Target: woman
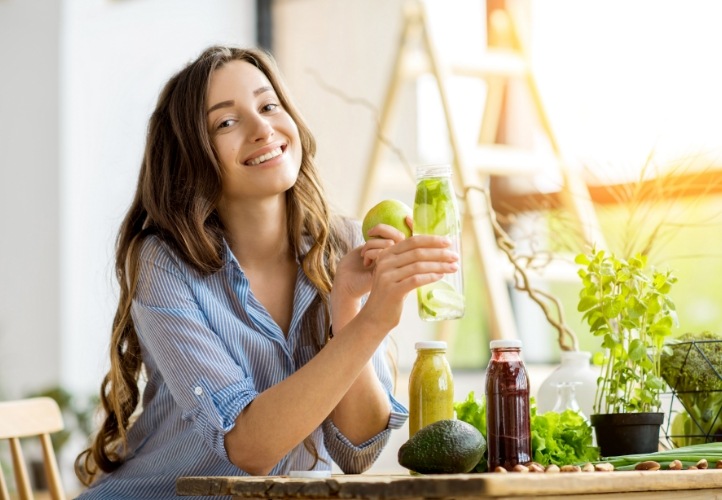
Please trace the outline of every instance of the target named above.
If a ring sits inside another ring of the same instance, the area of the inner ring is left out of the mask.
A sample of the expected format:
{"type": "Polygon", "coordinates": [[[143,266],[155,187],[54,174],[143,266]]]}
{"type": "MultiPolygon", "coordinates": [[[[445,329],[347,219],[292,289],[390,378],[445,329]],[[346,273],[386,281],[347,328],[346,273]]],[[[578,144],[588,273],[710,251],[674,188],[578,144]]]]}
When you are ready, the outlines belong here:
{"type": "Polygon", "coordinates": [[[117,242],[116,270],[121,292],[111,340],[111,367],[102,384],[101,396],[106,418],[92,446],[78,457],[75,471],[90,488],[80,498],[174,498],[175,480],[182,475],[282,475],[294,470],[329,470],[333,459],[344,472],[357,473],[369,468],[388,440],[390,430],[402,426],[408,413],[390,394],[391,380],[384,358],[386,336],[398,323],[406,294],[455,270],[458,258],[445,238],[422,236],[407,238],[386,224],[374,227],[371,240],[363,246],[357,225],[329,213],[314,163],[315,141],[286,93],[272,60],[259,51],[213,46],[168,81],[150,120],[145,154],[135,197],[122,225],[117,242]],[[144,385],[141,409],[139,380],[142,373],[144,385]]]}

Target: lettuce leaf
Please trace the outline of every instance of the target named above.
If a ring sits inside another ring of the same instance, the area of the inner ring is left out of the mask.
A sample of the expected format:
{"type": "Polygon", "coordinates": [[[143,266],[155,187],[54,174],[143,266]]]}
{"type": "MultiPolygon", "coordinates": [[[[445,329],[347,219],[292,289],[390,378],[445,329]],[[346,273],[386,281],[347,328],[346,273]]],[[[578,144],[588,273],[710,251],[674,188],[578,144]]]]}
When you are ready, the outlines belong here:
{"type": "Polygon", "coordinates": [[[534,461],[543,465],[555,464],[559,466],[591,462],[599,459],[599,449],[593,445],[592,434],[592,428],[585,418],[575,411],[568,409],[560,413],[549,411],[542,414],[537,414],[535,405],[532,405],[531,415],[532,456],[534,461]]]}
{"type": "MultiPolygon", "coordinates": [[[[474,391],[471,391],[468,395],[466,400],[462,402],[454,402],[454,408],[457,419],[469,423],[479,430],[486,441],[487,430],[486,423],[486,404],[484,396],[481,400],[476,400],[474,391]]],[[[487,450],[485,449],[480,460],[472,472],[486,472],[488,469],[487,450]]]]}

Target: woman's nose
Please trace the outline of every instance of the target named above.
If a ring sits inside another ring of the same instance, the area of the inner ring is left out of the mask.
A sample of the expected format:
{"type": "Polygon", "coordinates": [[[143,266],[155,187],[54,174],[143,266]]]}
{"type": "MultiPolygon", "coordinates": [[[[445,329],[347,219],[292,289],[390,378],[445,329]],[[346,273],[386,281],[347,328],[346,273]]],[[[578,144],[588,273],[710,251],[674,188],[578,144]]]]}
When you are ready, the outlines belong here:
{"type": "Polygon", "coordinates": [[[251,142],[265,141],[274,134],[273,128],[267,119],[263,115],[258,115],[250,122],[250,138],[251,142]]]}

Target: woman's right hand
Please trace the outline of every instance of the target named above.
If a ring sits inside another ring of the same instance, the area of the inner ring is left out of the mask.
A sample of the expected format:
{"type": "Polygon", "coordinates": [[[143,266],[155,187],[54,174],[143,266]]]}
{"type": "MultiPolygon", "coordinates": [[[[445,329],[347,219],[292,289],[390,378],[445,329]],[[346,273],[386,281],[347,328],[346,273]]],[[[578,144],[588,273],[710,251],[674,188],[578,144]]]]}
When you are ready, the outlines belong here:
{"type": "MultiPolygon", "coordinates": [[[[438,281],[446,274],[455,272],[458,268],[459,254],[451,249],[451,241],[446,237],[425,235],[417,235],[390,244],[386,242],[381,249],[377,243],[373,243],[372,275],[371,290],[362,312],[369,315],[376,322],[381,322],[387,325],[389,330],[396,326],[400,320],[404,300],[409,293],[419,287],[438,281]]],[[[362,251],[365,259],[370,251],[362,251]]]]}

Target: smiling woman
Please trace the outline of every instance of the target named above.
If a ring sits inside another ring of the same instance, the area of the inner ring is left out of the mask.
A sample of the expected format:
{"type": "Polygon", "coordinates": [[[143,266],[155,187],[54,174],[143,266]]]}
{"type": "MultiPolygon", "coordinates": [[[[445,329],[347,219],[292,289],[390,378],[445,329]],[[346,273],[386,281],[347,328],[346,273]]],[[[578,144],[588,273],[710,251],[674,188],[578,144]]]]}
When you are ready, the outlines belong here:
{"type": "Polygon", "coordinates": [[[418,286],[432,283],[458,268],[458,256],[443,237],[423,236],[405,239],[399,231],[380,224],[373,240],[363,244],[359,224],[330,212],[314,162],[315,142],[280,81],[273,59],[261,51],[213,46],[172,77],[163,90],[151,118],[136,194],[117,237],[116,270],[121,292],[111,338],[111,367],[102,384],[101,397],[105,418],[93,444],[76,461],[77,476],[90,487],[79,498],[174,498],[177,476],[281,475],[300,470],[329,471],[333,460],[344,472],[362,472],[376,460],[393,430],[403,425],[408,412],[391,394],[393,381],[386,361],[386,336],[398,323],[406,296],[418,286]],[[138,416],[141,395],[140,374],[147,379],[138,416]]]}

